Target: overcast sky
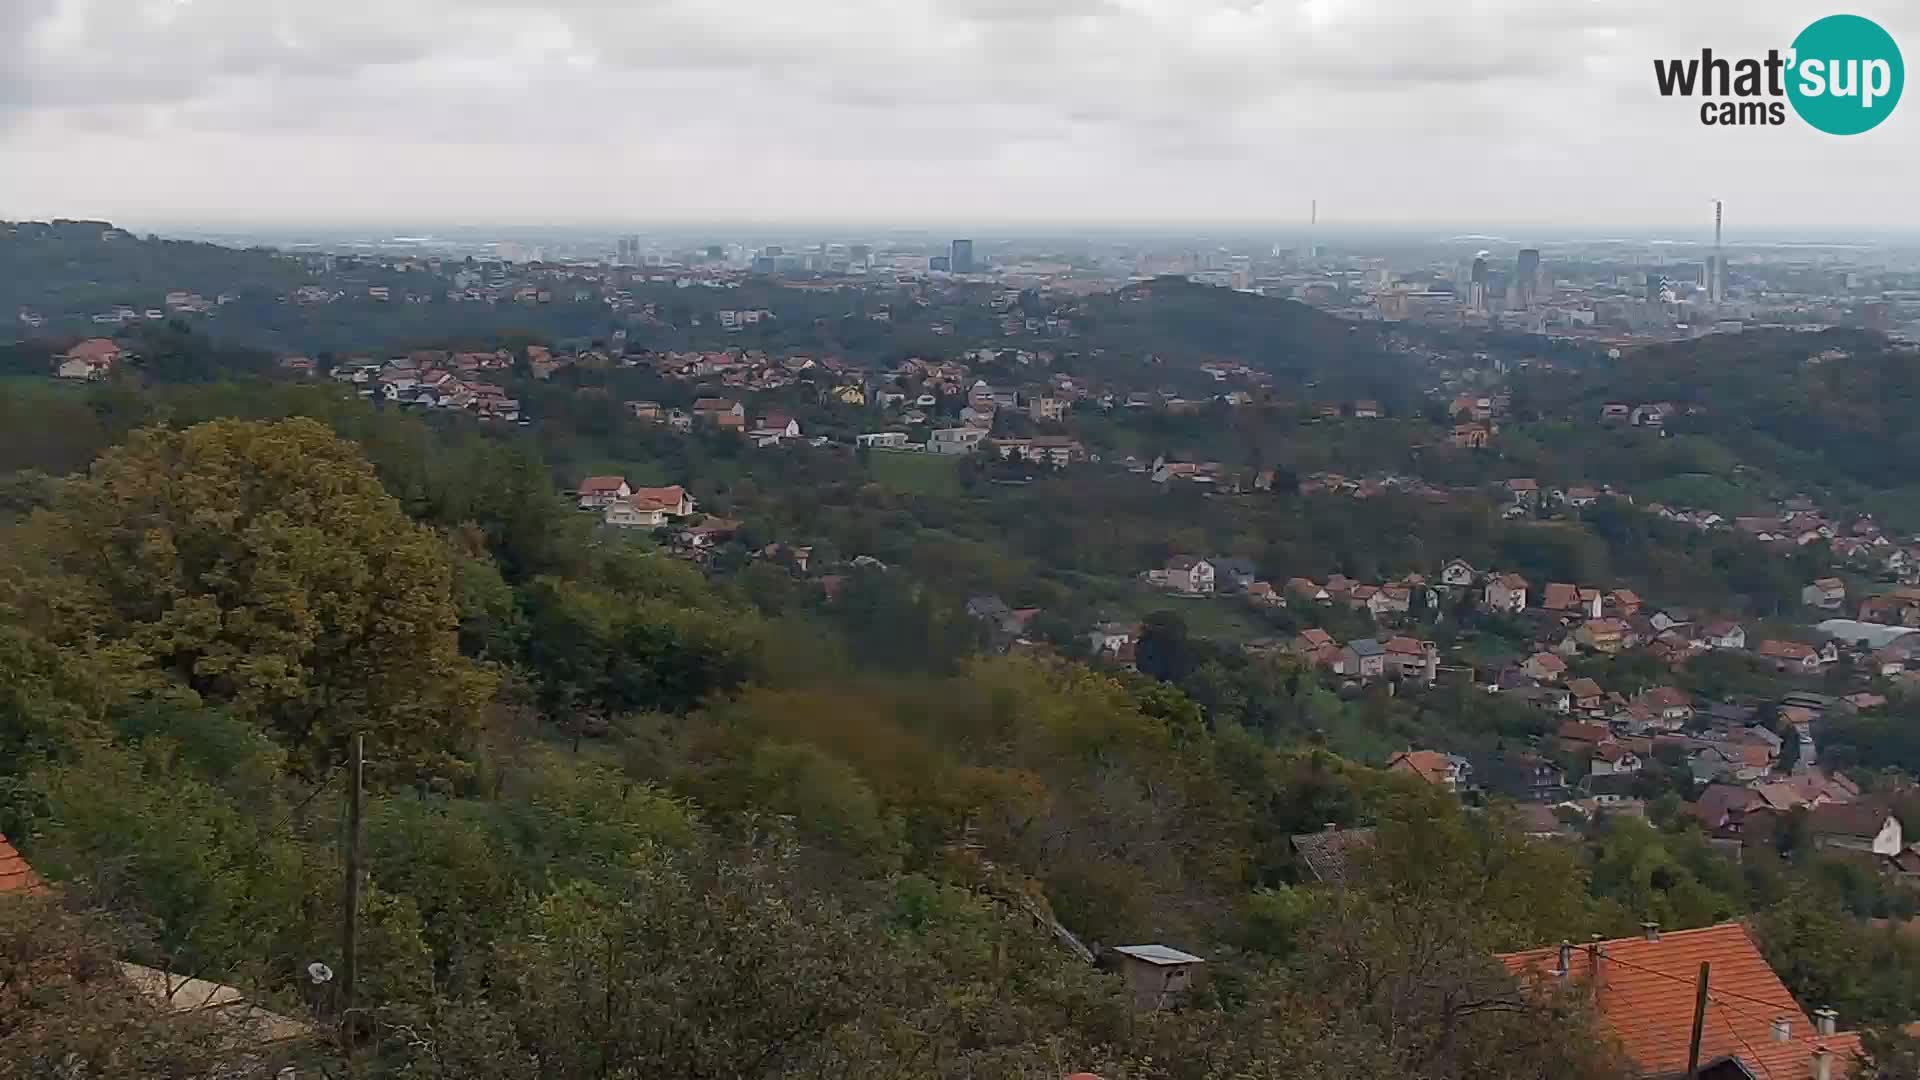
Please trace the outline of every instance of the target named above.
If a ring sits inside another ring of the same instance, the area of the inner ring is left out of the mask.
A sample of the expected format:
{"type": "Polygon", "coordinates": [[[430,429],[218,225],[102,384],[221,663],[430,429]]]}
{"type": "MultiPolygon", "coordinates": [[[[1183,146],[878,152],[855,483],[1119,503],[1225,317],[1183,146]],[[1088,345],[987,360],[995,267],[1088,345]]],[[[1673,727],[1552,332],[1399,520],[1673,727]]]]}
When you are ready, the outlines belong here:
{"type": "Polygon", "coordinates": [[[584,223],[841,221],[916,224],[1293,222],[1317,196],[1324,223],[1495,225],[1698,224],[1714,196],[1727,199],[1730,226],[1918,227],[1920,100],[1904,102],[1876,131],[1849,138],[1825,137],[1802,124],[1727,130],[1701,127],[1694,102],[1661,99],[1654,90],[1652,58],[1784,48],[1809,21],[1841,9],[1875,18],[1912,52],[1920,47],[1920,4],[1861,0],[1843,8],[1757,0],[0,0],[0,218],[104,217],[127,223],[584,223]]]}

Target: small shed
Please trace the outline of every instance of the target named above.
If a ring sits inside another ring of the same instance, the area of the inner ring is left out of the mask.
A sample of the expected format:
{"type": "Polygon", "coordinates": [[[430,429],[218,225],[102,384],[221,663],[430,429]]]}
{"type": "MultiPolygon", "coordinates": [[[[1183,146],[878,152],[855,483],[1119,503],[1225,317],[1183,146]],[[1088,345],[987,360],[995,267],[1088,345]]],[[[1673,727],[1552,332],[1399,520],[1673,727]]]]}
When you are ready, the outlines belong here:
{"type": "Polygon", "coordinates": [[[1136,1010],[1151,1011],[1177,1004],[1197,982],[1204,962],[1202,958],[1159,944],[1114,947],[1118,968],[1128,982],[1136,1010]]]}

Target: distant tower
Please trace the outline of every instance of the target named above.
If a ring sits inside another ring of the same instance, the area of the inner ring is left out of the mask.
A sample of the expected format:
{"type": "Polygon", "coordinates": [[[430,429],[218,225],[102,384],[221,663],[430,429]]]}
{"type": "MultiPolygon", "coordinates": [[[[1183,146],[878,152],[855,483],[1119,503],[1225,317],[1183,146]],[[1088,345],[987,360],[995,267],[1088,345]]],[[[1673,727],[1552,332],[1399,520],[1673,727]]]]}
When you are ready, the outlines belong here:
{"type": "Polygon", "coordinates": [[[950,257],[950,265],[953,273],[961,274],[972,273],[974,268],[973,242],[969,239],[957,239],[951,242],[950,257]]]}
{"type": "Polygon", "coordinates": [[[1516,267],[1516,286],[1520,308],[1530,309],[1535,301],[1540,271],[1540,253],[1537,249],[1525,248],[1518,252],[1516,267]]]}
{"type": "Polygon", "coordinates": [[[1488,308],[1488,264],[1485,251],[1475,256],[1471,264],[1470,281],[1471,290],[1469,298],[1470,305],[1474,310],[1485,312],[1488,308]]]}
{"type": "Polygon", "coordinates": [[[1708,286],[1710,302],[1717,305],[1725,301],[1726,268],[1722,242],[1723,204],[1717,198],[1714,202],[1715,217],[1714,251],[1709,261],[1708,272],[1708,286]]]}

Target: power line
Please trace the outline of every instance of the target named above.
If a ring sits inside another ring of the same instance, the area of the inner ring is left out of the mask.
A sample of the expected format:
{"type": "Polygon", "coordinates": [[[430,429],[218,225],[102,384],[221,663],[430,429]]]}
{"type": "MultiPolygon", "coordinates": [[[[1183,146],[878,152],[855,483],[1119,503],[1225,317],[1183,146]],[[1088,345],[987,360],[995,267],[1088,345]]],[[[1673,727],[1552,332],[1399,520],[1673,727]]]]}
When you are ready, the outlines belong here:
{"type": "MultiPolygon", "coordinates": [[[[1777,1010],[1789,1010],[1797,1013],[1801,1013],[1801,1008],[1797,1003],[1785,1005],[1730,990],[1716,989],[1709,992],[1714,995],[1732,997],[1777,1010]]],[[[1672,981],[1692,985],[1691,980],[1662,971],[1640,965],[1602,953],[1600,958],[1605,961],[1672,981]]],[[[1741,1013],[1750,1017],[1751,1014],[1741,1013]]]]}
{"type": "MultiPolygon", "coordinates": [[[[1771,1025],[1773,1018],[1763,1018],[1734,1006],[1723,998],[1730,997],[1750,1002],[1776,1010],[1790,1008],[1780,1004],[1730,990],[1718,989],[1708,986],[1709,1001],[1725,1013],[1729,1012],[1752,1021],[1771,1025]]],[[[1754,1065],[1767,1075],[1768,1080],[1775,1076],[1753,1045],[1738,1028],[1723,1016],[1727,1030],[1741,1045],[1754,1065]]],[[[1600,959],[1671,981],[1691,985],[1689,980],[1673,974],[1602,954],[1600,959]]],[[[1790,1007],[1796,1014],[1800,1013],[1800,1007],[1796,1004],[1790,1007]]]]}

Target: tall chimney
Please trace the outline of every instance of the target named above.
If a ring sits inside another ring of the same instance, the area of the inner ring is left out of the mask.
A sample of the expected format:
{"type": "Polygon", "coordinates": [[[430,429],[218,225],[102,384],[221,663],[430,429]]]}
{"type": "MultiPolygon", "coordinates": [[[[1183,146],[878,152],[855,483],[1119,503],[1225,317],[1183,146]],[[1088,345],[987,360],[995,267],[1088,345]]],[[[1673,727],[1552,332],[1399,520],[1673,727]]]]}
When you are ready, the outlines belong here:
{"type": "Polygon", "coordinates": [[[1649,942],[1658,942],[1660,939],[1660,934],[1659,923],[1654,921],[1646,921],[1641,924],[1645,940],[1649,942]]]}
{"type": "Polygon", "coordinates": [[[1774,1042],[1781,1043],[1786,1043],[1790,1041],[1792,1036],[1792,1017],[1783,1014],[1773,1020],[1771,1026],[1771,1035],[1774,1042]]]}
{"type": "Polygon", "coordinates": [[[1559,976],[1566,976],[1570,971],[1572,946],[1570,941],[1564,940],[1559,944],[1558,955],[1558,964],[1555,974],[1559,976]]]}
{"type": "Polygon", "coordinates": [[[1831,1036],[1837,1034],[1837,1012],[1830,1008],[1821,1008],[1814,1012],[1817,1033],[1822,1036],[1831,1036]]]}
{"type": "Polygon", "coordinates": [[[1832,1080],[1832,1060],[1833,1056],[1830,1050],[1824,1045],[1817,1045],[1813,1051],[1811,1061],[1811,1074],[1812,1080],[1832,1080]]]}

